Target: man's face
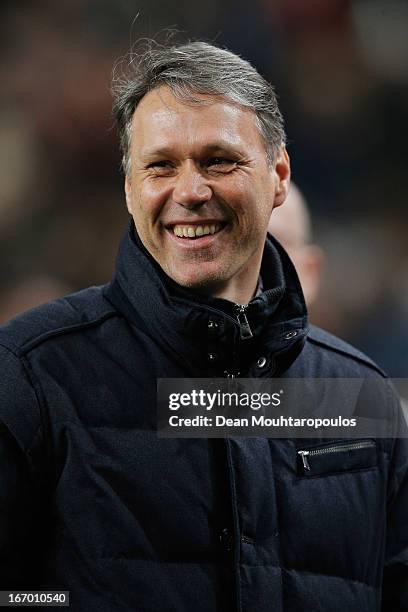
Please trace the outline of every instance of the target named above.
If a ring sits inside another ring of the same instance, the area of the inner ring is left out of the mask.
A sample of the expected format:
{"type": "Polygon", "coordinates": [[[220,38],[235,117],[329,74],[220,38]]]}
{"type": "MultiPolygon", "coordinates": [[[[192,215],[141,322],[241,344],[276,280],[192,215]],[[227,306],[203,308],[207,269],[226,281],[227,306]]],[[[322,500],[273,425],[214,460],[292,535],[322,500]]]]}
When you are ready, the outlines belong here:
{"type": "Polygon", "coordinates": [[[273,206],[281,204],[286,196],[289,175],[289,163],[286,151],[282,149],[273,164],[268,162],[264,141],[255,123],[255,114],[224,99],[213,99],[203,96],[205,104],[192,106],[176,99],[167,87],[161,87],[150,92],[142,99],[134,113],[130,154],[131,162],[125,185],[127,205],[143,244],[168,276],[181,285],[214,294],[234,283],[245,283],[254,266],[259,268],[268,223],[273,206]]]}

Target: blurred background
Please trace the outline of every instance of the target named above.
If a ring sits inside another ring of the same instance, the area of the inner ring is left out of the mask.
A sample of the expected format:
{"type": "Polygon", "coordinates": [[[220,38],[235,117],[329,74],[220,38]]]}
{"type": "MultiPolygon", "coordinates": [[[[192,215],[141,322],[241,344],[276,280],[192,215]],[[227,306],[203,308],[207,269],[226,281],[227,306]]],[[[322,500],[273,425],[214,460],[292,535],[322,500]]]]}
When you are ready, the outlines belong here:
{"type": "Polygon", "coordinates": [[[404,0],[251,0],[207,0],[203,2],[157,0],[1,0],[0,72],[1,76],[0,121],[0,323],[34,305],[83,287],[108,281],[112,274],[119,238],[127,223],[117,140],[111,114],[110,82],[113,64],[141,36],[150,36],[171,25],[180,29],[186,38],[202,38],[230,48],[252,62],[276,87],[286,124],[294,179],[308,201],[313,223],[313,240],[325,253],[319,294],[311,308],[311,320],[365,350],[394,377],[408,376],[408,241],[406,201],[408,115],[408,2],[404,0]]]}

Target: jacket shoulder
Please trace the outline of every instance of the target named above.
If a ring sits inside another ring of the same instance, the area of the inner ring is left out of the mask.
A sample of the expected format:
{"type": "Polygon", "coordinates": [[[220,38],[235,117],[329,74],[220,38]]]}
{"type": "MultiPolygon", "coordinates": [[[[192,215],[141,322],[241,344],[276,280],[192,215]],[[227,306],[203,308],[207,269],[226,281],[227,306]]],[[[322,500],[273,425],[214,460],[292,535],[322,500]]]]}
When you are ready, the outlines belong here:
{"type": "Polygon", "coordinates": [[[373,361],[366,355],[348,343],[318,327],[312,325],[309,330],[306,342],[327,351],[332,354],[334,358],[354,363],[356,368],[362,370],[369,370],[378,374],[383,377],[386,377],[385,372],[373,361]]]}
{"type": "Polygon", "coordinates": [[[49,302],[18,315],[0,328],[0,345],[16,355],[20,356],[50,338],[72,332],[82,328],[98,325],[108,318],[118,314],[110,302],[105,299],[104,294],[105,285],[85,289],[78,292],[49,302]]]}

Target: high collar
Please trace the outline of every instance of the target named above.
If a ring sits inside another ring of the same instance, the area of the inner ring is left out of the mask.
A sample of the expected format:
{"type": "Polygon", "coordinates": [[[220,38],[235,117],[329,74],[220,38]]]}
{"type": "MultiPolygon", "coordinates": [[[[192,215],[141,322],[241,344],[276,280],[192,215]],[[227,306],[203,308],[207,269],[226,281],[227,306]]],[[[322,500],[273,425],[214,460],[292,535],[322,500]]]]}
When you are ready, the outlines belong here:
{"type": "Polygon", "coordinates": [[[187,367],[186,375],[217,376],[233,373],[248,376],[270,376],[283,372],[297,356],[303,346],[308,327],[306,307],[298,278],[293,265],[281,245],[269,235],[265,245],[261,268],[263,292],[251,300],[244,312],[253,336],[243,340],[243,316],[239,315],[237,305],[227,300],[199,294],[180,286],[167,276],[141,243],[132,221],[121,242],[114,278],[106,291],[106,296],[130,322],[159,343],[164,350],[187,367]]]}

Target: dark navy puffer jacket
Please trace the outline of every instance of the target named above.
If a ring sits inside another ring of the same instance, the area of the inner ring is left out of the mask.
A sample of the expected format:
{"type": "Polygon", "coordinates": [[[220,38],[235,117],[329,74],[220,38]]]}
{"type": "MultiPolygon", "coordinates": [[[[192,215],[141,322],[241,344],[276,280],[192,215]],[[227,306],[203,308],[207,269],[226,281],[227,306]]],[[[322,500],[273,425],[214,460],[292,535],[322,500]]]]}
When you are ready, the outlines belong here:
{"type": "MultiPolygon", "coordinates": [[[[220,377],[232,374],[249,377],[383,377],[382,373],[362,354],[324,332],[308,328],[303,298],[293,266],[279,244],[267,240],[262,271],[265,292],[251,301],[247,315],[255,337],[243,341],[233,305],[223,300],[193,296],[166,278],[144,250],[132,228],[122,242],[115,278],[110,285],[88,289],[25,313],[0,329],[0,589],[70,590],[72,611],[303,612],[408,611],[408,457],[406,440],[378,439],[374,448],[335,454],[306,478],[296,461],[300,440],[255,438],[201,439],[159,439],[156,432],[156,378],[161,377],[220,377]]],[[[399,409],[393,392],[384,392],[384,409],[391,412],[399,409]]]]}

